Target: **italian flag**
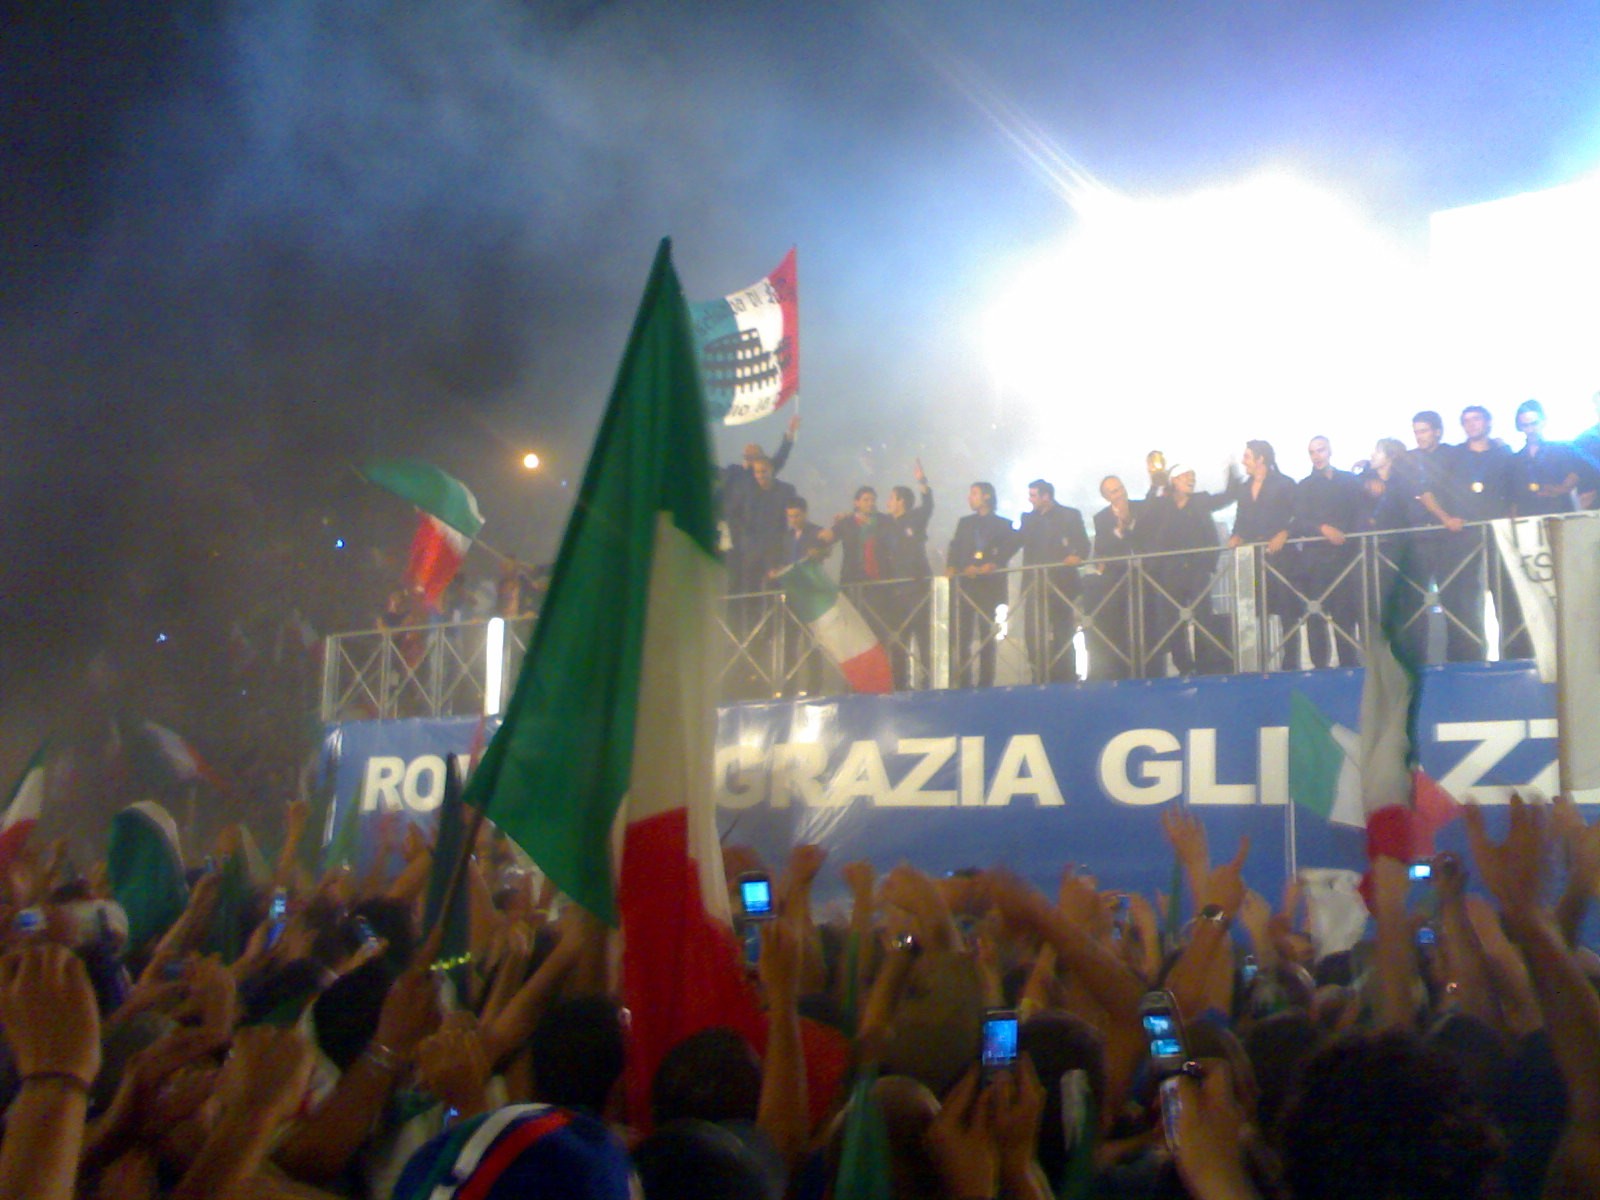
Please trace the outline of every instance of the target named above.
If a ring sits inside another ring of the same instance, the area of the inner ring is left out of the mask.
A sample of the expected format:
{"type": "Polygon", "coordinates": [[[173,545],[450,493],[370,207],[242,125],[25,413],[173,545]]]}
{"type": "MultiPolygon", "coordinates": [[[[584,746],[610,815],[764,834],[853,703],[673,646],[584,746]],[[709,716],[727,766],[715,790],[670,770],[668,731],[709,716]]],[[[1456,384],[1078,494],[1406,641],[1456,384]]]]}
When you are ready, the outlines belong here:
{"type": "Polygon", "coordinates": [[[840,669],[853,692],[886,693],[893,690],[892,673],[887,653],[858,611],[815,561],[803,561],[786,568],[780,579],[789,606],[799,620],[806,624],[821,648],[840,669]]]}
{"type": "Polygon", "coordinates": [[[715,617],[724,584],[711,491],[713,467],[688,311],[664,240],[660,246],[513,696],[463,797],[515,840],[570,899],[623,930],[623,996],[632,1013],[629,1086],[637,1117],[645,1113],[648,1084],[664,1052],[683,1038],[712,1024],[748,1028],[757,1018],[731,928],[712,798],[716,662],[715,617]],[[610,847],[619,822],[622,884],[617,889],[610,847]]]}
{"type": "Polygon", "coordinates": [[[1289,724],[1289,794],[1292,801],[1332,823],[1355,828],[1364,828],[1366,822],[1361,790],[1360,741],[1355,731],[1331,721],[1300,691],[1291,692],[1291,708],[1289,724]]]}
{"type": "Polygon", "coordinates": [[[1359,733],[1331,721],[1302,692],[1292,692],[1289,731],[1289,791],[1291,800],[1336,824],[1366,829],[1368,860],[1381,856],[1407,861],[1432,856],[1434,834],[1459,812],[1455,800],[1414,762],[1416,676],[1399,661],[1385,637],[1368,639],[1359,733]]]}
{"type": "Polygon", "coordinates": [[[188,898],[176,824],[166,809],[154,801],[140,801],[122,810],[112,819],[106,860],[112,893],[127,914],[129,926],[129,946],[133,951],[162,934],[181,916],[188,898]]]}
{"type": "Polygon", "coordinates": [[[393,459],[371,462],[359,471],[365,479],[411,502],[419,511],[419,523],[413,538],[406,576],[408,586],[423,596],[429,608],[437,608],[440,597],[455,575],[484,522],[475,497],[463,483],[433,465],[414,459],[393,459]]]}
{"type": "Polygon", "coordinates": [[[48,742],[44,742],[35,752],[14,788],[0,828],[0,871],[8,867],[23,847],[40,817],[46,793],[48,742]]]}
{"type": "Polygon", "coordinates": [[[799,394],[799,344],[796,254],[792,248],[775,270],[752,285],[723,298],[693,306],[694,333],[706,403],[711,413],[728,425],[744,424],[768,415],[799,394]]]}

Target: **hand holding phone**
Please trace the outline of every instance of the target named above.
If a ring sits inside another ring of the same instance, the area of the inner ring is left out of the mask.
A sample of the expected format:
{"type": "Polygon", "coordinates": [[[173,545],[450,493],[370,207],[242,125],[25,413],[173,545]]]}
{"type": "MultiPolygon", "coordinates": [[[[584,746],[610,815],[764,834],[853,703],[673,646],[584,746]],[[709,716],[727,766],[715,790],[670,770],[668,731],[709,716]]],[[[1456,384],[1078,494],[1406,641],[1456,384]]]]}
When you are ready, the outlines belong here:
{"type": "Polygon", "coordinates": [[[1146,1037],[1151,1070],[1158,1081],[1183,1072],[1190,1059],[1180,1011],[1171,991],[1153,990],[1146,993],[1140,1005],[1140,1021],[1146,1037]]]}
{"type": "Polygon", "coordinates": [[[773,902],[770,876],[767,872],[753,871],[739,876],[738,884],[744,918],[753,921],[765,921],[773,919],[776,915],[773,902]]]}
{"type": "Polygon", "coordinates": [[[1014,1065],[1018,1056],[1019,1036],[1018,1018],[1015,1010],[993,1008],[985,1010],[981,1047],[980,1074],[983,1081],[987,1082],[1014,1065]]]}

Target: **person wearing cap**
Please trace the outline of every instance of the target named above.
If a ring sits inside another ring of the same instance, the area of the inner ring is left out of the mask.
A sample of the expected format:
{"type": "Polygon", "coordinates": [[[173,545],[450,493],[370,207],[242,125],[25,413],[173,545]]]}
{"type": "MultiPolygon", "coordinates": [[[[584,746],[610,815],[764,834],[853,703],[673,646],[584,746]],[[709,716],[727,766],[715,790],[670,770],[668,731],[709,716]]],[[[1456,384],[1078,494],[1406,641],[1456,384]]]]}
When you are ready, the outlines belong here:
{"type": "Polygon", "coordinates": [[[998,606],[1008,601],[1009,578],[1001,572],[1017,549],[1016,532],[1011,522],[995,513],[996,495],[993,485],[982,481],[971,484],[968,497],[971,514],[961,517],[947,552],[946,572],[955,582],[951,602],[952,656],[956,669],[957,687],[993,686],[996,660],[995,616],[998,606]]]}
{"type": "Polygon", "coordinates": [[[1165,655],[1170,652],[1178,674],[1226,672],[1231,656],[1224,631],[1210,609],[1209,592],[1215,572],[1220,539],[1213,513],[1235,501],[1229,491],[1218,495],[1197,491],[1195,468],[1179,461],[1168,468],[1168,483],[1161,497],[1147,507],[1151,523],[1150,556],[1144,560],[1146,579],[1144,675],[1164,675],[1165,655]]]}

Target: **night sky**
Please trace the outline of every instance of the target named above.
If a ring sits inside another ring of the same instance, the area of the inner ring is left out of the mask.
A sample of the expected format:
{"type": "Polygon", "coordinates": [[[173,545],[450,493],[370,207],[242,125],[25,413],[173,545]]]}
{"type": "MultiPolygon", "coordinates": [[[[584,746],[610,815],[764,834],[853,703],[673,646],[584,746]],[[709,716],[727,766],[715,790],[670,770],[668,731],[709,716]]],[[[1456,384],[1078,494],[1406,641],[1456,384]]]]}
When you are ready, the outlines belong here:
{"type": "MultiPolygon", "coordinates": [[[[1002,475],[1028,443],[1030,415],[995,406],[975,319],[1013,271],[1072,227],[1073,207],[973,96],[1035,130],[1102,185],[1132,194],[1175,194],[1279,167],[1338,194],[1402,241],[1422,246],[1429,212],[1568,181],[1600,163],[1600,3],[905,4],[384,2],[377,0],[153,4],[106,0],[10,10],[0,48],[0,409],[4,632],[0,640],[0,772],[12,774],[44,731],[72,717],[90,660],[103,654],[129,703],[200,741],[231,736],[221,662],[233,621],[264,627],[297,603],[320,631],[369,625],[402,561],[412,520],[403,505],[357,481],[349,466],[380,454],[427,457],[475,488],[497,547],[535,561],[552,556],[657,239],[670,234],[690,298],[710,298],[747,285],[799,247],[804,427],[788,477],[824,516],[845,507],[856,483],[905,483],[920,454],[944,502],[931,541],[943,545],[967,480],[1002,475]],[[536,476],[517,465],[526,448],[547,459],[536,476]]],[[[1110,468],[1093,453],[1099,423],[1129,419],[1085,405],[1079,453],[1026,468],[1079,495],[1110,468]]],[[[776,445],[781,418],[718,435],[725,459],[749,436],[776,445]]]]}

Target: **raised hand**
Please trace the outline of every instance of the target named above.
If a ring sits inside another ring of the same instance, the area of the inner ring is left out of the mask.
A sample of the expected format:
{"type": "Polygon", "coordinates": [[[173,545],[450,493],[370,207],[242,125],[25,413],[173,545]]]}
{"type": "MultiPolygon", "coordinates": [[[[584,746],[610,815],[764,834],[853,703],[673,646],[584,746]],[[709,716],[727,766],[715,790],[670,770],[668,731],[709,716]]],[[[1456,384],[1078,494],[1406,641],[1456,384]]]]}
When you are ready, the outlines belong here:
{"type": "Polygon", "coordinates": [[[869,861],[859,860],[842,865],[841,875],[858,903],[865,901],[870,902],[876,881],[875,869],[869,861]]]}
{"type": "Polygon", "coordinates": [[[827,851],[819,845],[812,843],[806,843],[795,847],[791,853],[788,866],[788,885],[804,887],[811,884],[821,869],[827,857],[827,851]]]}
{"type": "Polygon", "coordinates": [[[1250,846],[1249,835],[1243,835],[1240,840],[1239,847],[1233,859],[1213,869],[1207,877],[1205,889],[1202,895],[1202,907],[1213,904],[1219,905],[1229,917],[1237,913],[1244,899],[1245,889],[1242,879],[1242,867],[1247,857],[1250,846]]]}
{"type": "Polygon", "coordinates": [[[463,1115],[472,1115],[484,1108],[484,1092],[492,1070],[475,1017],[470,1012],[453,1012],[445,1018],[440,1028],[418,1045],[416,1056],[417,1079],[420,1087],[463,1115]]]}
{"type": "Polygon", "coordinates": [[[794,1003],[798,997],[802,950],[802,941],[787,923],[780,921],[770,921],[765,923],[761,931],[761,947],[758,968],[759,976],[770,1004],[794,1003]]]}
{"type": "Polygon", "coordinates": [[[991,1197],[998,1193],[999,1157],[992,1127],[992,1104],[985,1104],[986,1095],[980,1089],[978,1068],[974,1065],[953,1088],[925,1134],[930,1154],[945,1184],[945,1194],[954,1197],[991,1197]]]}
{"type": "Polygon", "coordinates": [[[437,985],[426,963],[419,963],[409,968],[394,982],[382,1006],[374,1038],[377,1043],[403,1058],[413,1053],[420,1042],[437,1028],[441,1018],[437,985]]]}
{"type": "Polygon", "coordinates": [[[86,1090],[98,1074],[101,1060],[100,1023],[94,994],[82,963],[73,952],[51,942],[32,943],[0,959],[0,1029],[10,1047],[19,1078],[40,1074],[69,1076],[82,1082],[86,1090]]]}
{"type": "Polygon", "coordinates": [[[1497,845],[1490,840],[1485,828],[1481,809],[1475,804],[1467,804],[1464,814],[1474,860],[1486,886],[1505,913],[1525,913],[1538,908],[1543,880],[1543,861],[1546,842],[1546,824],[1543,807],[1526,804],[1519,794],[1512,795],[1509,811],[1509,829],[1505,840],[1497,845]]]}
{"type": "Polygon", "coordinates": [[[1003,1073],[991,1084],[993,1132],[1002,1172],[1009,1178],[1015,1178],[1027,1172],[1035,1158],[1040,1116],[1044,1107],[1045,1093],[1029,1056],[1025,1052],[1018,1057],[1015,1069],[1003,1073]]]}
{"type": "Polygon", "coordinates": [[[1172,805],[1162,813],[1162,824],[1163,830],[1179,861],[1187,868],[1204,870],[1209,868],[1209,851],[1206,831],[1200,821],[1190,813],[1172,805]]]}
{"type": "Polygon", "coordinates": [[[303,1097],[315,1061],[310,1041],[298,1028],[284,1028],[262,1025],[242,1028],[235,1038],[231,1054],[218,1081],[217,1093],[225,1112],[252,1114],[257,1122],[270,1126],[290,1116],[303,1097]]]}

